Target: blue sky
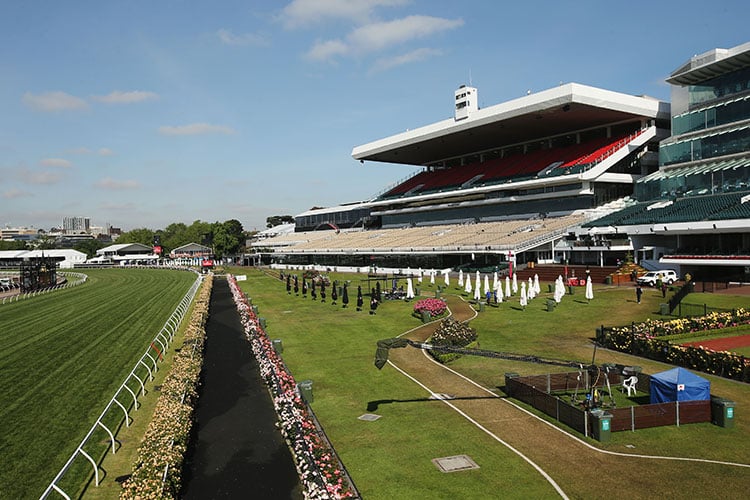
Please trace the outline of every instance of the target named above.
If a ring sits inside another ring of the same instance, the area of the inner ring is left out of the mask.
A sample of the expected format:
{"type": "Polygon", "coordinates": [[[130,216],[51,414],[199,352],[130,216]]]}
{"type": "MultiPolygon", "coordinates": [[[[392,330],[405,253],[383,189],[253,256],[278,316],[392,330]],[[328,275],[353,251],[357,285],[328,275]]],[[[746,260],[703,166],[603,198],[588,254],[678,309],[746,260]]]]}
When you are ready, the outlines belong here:
{"type": "Polygon", "coordinates": [[[645,94],[669,100],[669,88],[663,79],[691,56],[718,47],[728,48],[749,41],[747,2],[661,1],[657,2],[533,1],[508,3],[499,1],[357,0],[231,1],[35,1],[5,0],[0,5],[0,225],[58,227],[65,216],[88,216],[94,225],[159,229],[173,222],[240,220],[245,229],[264,228],[266,216],[299,213],[315,206],[330,206],[369,198],[414,172],[413,167],[357,162],[349,156],[353,147],[452,116],[453,91],[469,81],[478,89],[481,108],[571,81],[631,94],[645,94]]]}

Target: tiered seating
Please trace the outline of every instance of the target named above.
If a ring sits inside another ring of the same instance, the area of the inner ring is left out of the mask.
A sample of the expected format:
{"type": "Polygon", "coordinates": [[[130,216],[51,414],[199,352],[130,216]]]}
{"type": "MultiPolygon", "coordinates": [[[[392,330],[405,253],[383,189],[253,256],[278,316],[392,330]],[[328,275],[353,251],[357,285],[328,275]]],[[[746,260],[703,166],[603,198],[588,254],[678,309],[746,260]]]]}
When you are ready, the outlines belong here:
{"type": "Polygon", "coordinates": [[[461,248],[466,249],[485,248],[489,246],[511,248],[557,234],[563,229],[579,224],[582,220],[582,216],[566,216],[546,219],[521,219],[463,225],[458,224],[394,229],[343,231],[319,231],[320,235],[313,236],[309,233],[297,233],[297,239],[293,240],[287,235],[272,238],[263,241],[262,246],[284,246],[286,251],[294,253],[304,253],[350,251],[401,251],[430,250],[444,248],[461,248]]]}
{"type": "Polygon", "coordinates": [[[741,204],[740,200],[747,192],[735,192],[701,196],[687,197],[681,198],[666,206],[653,208],[649,211],[648,207],[652,207],[658,202],[643,202],[583,225],[590,227],[601,227],[606,226],[669,223],[709,220],[718,220],[732,218],[742,218],[750,216],[750,203],[741,204]]]}
{"type": "Polygon", "coordinates": [[[640,131],[633,134],[626,134],[613,138],[598,138],[565,147],[532,151],[525,154],[515,154],[502,158],[429,172],[425,171],[418,174],[385,193],[383,197],[402,195],[413,190],[416,194],[448,189],[457,189],[472,179],[477,178],[471,185],[475,186],[501,182],[511,179],[520,179],[535,176],[545,169],[557,163],[559,165],[552,169],[552,174],[559,175],[571,169],[579,171],[589,165],[598,162],[627,143],[640,133],[640,131]]]}

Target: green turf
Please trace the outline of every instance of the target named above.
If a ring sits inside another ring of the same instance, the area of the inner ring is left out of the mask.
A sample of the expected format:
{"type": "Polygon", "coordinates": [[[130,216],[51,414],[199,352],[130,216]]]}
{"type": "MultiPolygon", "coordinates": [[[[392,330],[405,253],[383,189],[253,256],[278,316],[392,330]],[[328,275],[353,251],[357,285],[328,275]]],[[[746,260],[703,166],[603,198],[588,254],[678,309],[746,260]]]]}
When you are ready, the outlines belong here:
{"type": "MultiPolygon", "coordinates": [[[[333,279],[351,279],[353,288],[348,309],[330,304],[330,295],[326,304],[287,294],[283,282],[240,268],[235,272],[249,275],[248,281],[239,283],[259,308],[259,316],[266,318],[269,337],[283,340],[284,358],[297,380],[314,380],[315,410],[364,498],[496,498],[501,491],[505,497],[552,497],[549,485],[507,449],[489,444],[487,436],[438,402],[427,400],[425,391],[392,369],[377,370],[372,366],[376,340],[395,336],[422,323],[411,315],[412,303],[385,301],[375,316],[354,310],[356,287],[363,275],[333,275],[333,279]],[[458,474],[440,474],[430,462],[432,458],[466,452],[482,465],[481,470],[458,474]],[[383,416],[379,421],[367,423],[356,418],[367,411],[383,416]]],[[[636,303],[633,287],[595,287],[595,299],[588,303],[579,287],[551,312],[546,311],[546,292],[522,310],[516,298],[497,307],[486,307],[471,324],[478,330],[481,348],[590,362],[595,353],[591,341],[598,325],[615,326],[657,317],[663,299],[658,291],[645,290],[641,304],[636,303]]],[[[612,443],[603,446],[627,451],[626,445],[653,453],[711,458],[750,463],[749,424],[741,415],[750,414],[750,391],[746,385],[711,377],[713,392],[736,402],[738,419],[733,430],[702,424],[612,434],[612,443]]],[[[537,374],[557,370],[553,367],[465,356],[450,365],[500,394],[504,373],[537,374]]],[[[656,373],[670,366],[614,352],[598,350],[595,363],[611,362],[640,365],[646,373],[656,373]]],[[[686,489],[706,497],[716,493],[711,485],[685,479],[686,489]]],[[[433,296],[437,286],[422,283],[422,297],[433,296]]],[[[445,293],[464,294],[453,284],[445,293]]],[[[587,491],[587,484],[574,486],[575,491],[587,491]]],[[[717,477],[717,481],[732,480],[730,471],[726,477],[717,477]]]]}
{"type": "MultiPolygon", "coordinates": [[[[38,497],[64,464],[186,292],[196,277],[191,273],[165,270],[125,269],[87,270],[89,282],[79,286],[0,306],[0,419],[1,424],[0,448],[4,466],[0,469],[0,491],[5,499],[38,497]]],[[[91,473],[91,467],[81,457],[65,482],[72,488],[83,487],[79,473],[91,473]]],[[[87,450],[97,458],[96,442],[106,445],[107,434],[96,435],[94,449],[87,450]]],[[[109,418],[115,422],[120,417],[114,414],[109,418]]]]}

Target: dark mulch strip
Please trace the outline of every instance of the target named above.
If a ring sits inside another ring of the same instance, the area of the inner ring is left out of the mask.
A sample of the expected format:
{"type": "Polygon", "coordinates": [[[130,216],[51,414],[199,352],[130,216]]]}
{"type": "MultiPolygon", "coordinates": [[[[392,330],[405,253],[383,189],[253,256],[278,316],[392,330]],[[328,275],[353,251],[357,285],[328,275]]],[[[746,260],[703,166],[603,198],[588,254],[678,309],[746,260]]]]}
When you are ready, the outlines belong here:
{"type": "Polygon", "coordinates": [[[196,425],[186,461],[182,497],[188,499],[229,498],[302,498],[299,480],[289,449],[275,425],[277,419],[269,393],[260,377],[257,363],[247,342],[227,282],[218,278],[214,283],[206,331],[207,335],[201,392],[196,412],[196,425]]]}

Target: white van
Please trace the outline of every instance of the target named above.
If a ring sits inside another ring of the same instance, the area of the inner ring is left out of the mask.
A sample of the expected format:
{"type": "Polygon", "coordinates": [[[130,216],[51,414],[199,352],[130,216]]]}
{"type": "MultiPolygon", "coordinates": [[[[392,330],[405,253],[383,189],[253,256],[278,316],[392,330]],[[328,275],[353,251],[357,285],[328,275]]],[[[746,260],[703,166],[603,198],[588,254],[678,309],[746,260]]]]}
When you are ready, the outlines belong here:
{"type": "Polygon", "coordinates": [[[678,280],[676,272],[672,270],[660,270],[658,271],[651,271],[642,276],[637,279],[637,284],[644,285],[655,286],[658,279],[661,278],[661,281],[669,285],[673,283],[678,280]]]}

